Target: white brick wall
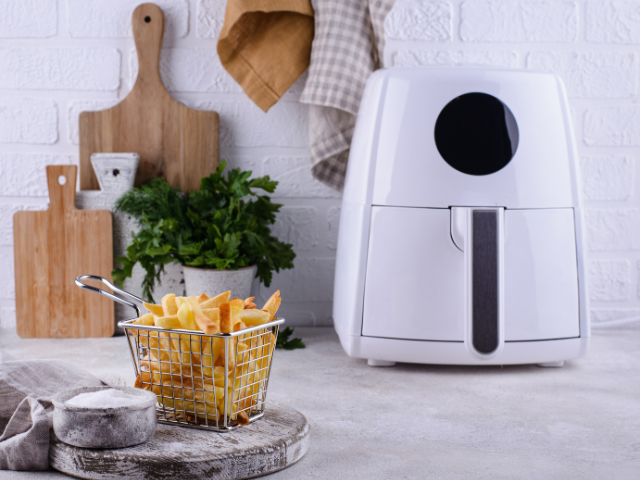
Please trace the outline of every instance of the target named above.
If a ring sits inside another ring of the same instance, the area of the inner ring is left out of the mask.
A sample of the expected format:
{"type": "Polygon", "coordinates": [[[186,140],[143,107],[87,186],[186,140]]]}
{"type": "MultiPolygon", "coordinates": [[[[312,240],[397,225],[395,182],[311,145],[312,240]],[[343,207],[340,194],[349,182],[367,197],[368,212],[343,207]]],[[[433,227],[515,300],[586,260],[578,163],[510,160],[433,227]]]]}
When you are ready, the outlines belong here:
{"type": "MultiPolygon", "coordinates": [[[[13,327],[15,323],[12,216],[18,210],[47,208],[45,165],[78,162],[78,118],[81,111],[106,109],[120,102],[129,92],[135,81],[138,65],[130,22],[132,12],[143,0],[0,0],[0,183],[0,327],[13,327]]],[[[255,175],[268,174],[281,182],[275,200],[284,205],[274,230],[279,237],[294,244],[298,256],[295,271],[280,272],[269,289],[256,289],[263,301],[278,287],[284,297],[283,312],[292,324],[331,325],[335,224],[329,226],[328,211],[339,208],[341,195],[312,179],[309,166],[307,108],[297,102],[304,80],[297,82],[279,103],[266,114],[252,103],[221,66],[216,51],[216,40],[223,22],[226,0],[153,0],[163,9],[166,19],[164,46],[161,55],[161,76],[175,99],[193,108],[219,111],[221,121],[221,157],[228,160],[230,166],[253,170],[255,175]]]]}
{"type": "MultiPolygon", "coordinates": [[[[399,0],[386,21],[388,34],[385,58],[388,65],[464,66],[477,65],[550,71],[560,76],[565,82],[573,113],[581,166],[589,262],[588,273],[593,321],[604,322],[637,315],[640,310],[640,218],[637,164],[640,147],[640,115],[638,81],[639,60],[637,50],[640,43],[640,2],[608,0],[399,0]]],[[[340,213],[329,211],[329,234],[333,235],[334,216],[340,213]]]]}
{"type": "Polygon", "coordinates": [[[28,1],[0,0],[0,33],[3,38],[44,38],[56,35],[57,31],[58,9],[57,0],[34,0],[28,1]]]}
{"type": "MultiPolygon", "coordinates": [[[[638,45],[640,41],[640,2],[634,1],[582,0],[398,0],[386,23],[387,34],[386,64],[439,66],[478,65],[552,71],[564,78],[571,100],[581,161],[586,214],[587,241],[590,251],[588,271],[594,321],[606,321],[636,315],[640,310],[640,212],[636,168],[640,146],[640,112],[638,92],[638,45]]],[[[3,327],[15,325],[13,274],[12,215],[16,210],[45,208],[47,198],[44,165],[78,161],[78,116],[81,111],[108,108],[125,98],[135,79],[137,63],[130,25],[131,12],[142,0],[0,0],[0,255],[0,317],[3,327]]],[[[280,182],[276,198],[284,206],[274,232],[296,246],[296,269],[276,274],[272,289],[258,289],[263,301],[277,286],[284,296],[283,312],[293,324],[330,325],[334,262],[340,211],[340,195],[312,179],[309,168],[307,108],[297,102],[304,80],[298,82],[267,115],[253,105],[221,67],[216,55],[216,40],[223,22],[225,0],[156,0],[166,13],[165,47],[161,56],[161,74],[173,96],[190,107],[217,110],[221,117],[221,155],[232,165],[253,170],[255,175],[269,174],[280,182]]]]}

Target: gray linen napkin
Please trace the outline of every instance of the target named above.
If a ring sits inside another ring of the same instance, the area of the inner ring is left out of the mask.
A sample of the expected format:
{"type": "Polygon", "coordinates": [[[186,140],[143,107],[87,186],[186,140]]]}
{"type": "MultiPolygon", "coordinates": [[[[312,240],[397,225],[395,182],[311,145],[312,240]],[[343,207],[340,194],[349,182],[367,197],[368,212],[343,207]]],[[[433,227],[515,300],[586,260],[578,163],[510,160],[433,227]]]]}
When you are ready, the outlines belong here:
{"type": "MultiPolygon", "coordinates": [[[[53,406],[51,400],[53,396],[62,391],[76,388],[106,385],[101,380],[82,369],[68,362],[60,360],[29,360],[25,361],[8,361],[0,363],[0,431],[4,431],[0,437],[0,470],[48,470],[49,433],[52,423],[53,406]]],[[[114,376],[109,383],[114,386],[123,383],[120,377],[114,376]]]]}
{"type": "Polygon", "coordinates": [[[315,30],[308,76],[300,101],[310,105],[310,151],[313,175],[318,180],[337,190],[343,189],[351,140],[360,103],[366,80],[373,71],[382,66],[384,47],[384,21],[396,0],[311,0],[314,11],[315,30]]]}

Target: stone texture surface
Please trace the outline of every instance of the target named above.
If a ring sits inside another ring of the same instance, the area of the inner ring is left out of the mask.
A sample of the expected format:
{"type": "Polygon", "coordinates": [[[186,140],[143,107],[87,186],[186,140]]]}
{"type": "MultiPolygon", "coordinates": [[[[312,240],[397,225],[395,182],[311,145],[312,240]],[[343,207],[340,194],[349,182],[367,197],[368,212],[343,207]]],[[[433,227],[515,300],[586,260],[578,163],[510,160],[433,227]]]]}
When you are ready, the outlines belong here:
{"type": "Polygon", "coordinates": [[[272,233],[282,241],[293,244],[295,253],[309,251],[318,244],[318,237],[317,216],[315,207],[283,207],[278,214],[276,221],[272,228],[272,233]]]}
{"type": "Polygon", "coordinates": [[[28,1],[0,0],[0,33],[0,38],[44,38],[56,35],[57,31],[57,14],[58,0],[32,0],[28,1]]]}
{"type": "Polygon", "coordinates": [[[450,40],[452,35],[452,8],[449,2],[422,0],[397,0],[394,6],[386,18],[385,25],[386,36],[393,39],[431,41],[444,42],[450,40]]]}
{"type": "Polygon", "coordinates": [[[101,191],[122,195],[134,187],[135,177],[140,158],[137,153],[95,153],[90,156],[90,161],[97,178],[101,191]]]}
{"type": "Polygon", "coordinates": [[[631,288],[631,284],[630,265],[628,260],[590,260],[588,267],[588,278],[590,301],[623,301],[629,299],[631,288]]]}
{"type": "Polygon", "coordinates": [[[514,52],[502,51],[433,50],[407,50],[395,52],[393,59],[394,66],[458,66],[481,65],[494,66],[512,68],[517,68],[518,64],[518,53],[514,52]]]}
{"type": "Polygon", "coordinates": [[[512,1],[490,0],[475,0],[462,3],[460,13],[461,18],[460,31],[460,38],[466,42],[550,42],[561,43],[575,41],[577,37],[578,17],[577,4],[572,1],[538,1],[524,0],[512,1]]]}
{"type": "Polygon", "coordinates": [[[591,0],[586,3],[586,17],[585,34],[587,41],[598,43],[627,44],[636,44],[640,43],[640,10],[636,1],[623,1],[591,0]]]}
{"type": "Polygon", "coordinates": [[[636,161],[634,157],[622,155],[605,157],[586,157],[581,159],[581,168],[584,199],[588,201],[623,201],[629,199],[632,193],[634,182],[636,161]]]}
{"type": "Polygon", "coordinates": [[[0,153],[0,197],[9,196],[40,197],[48,197],[46,170],[46,165],[78,164],[78,157],[74,155],[51,154],[41,153],[37,154],[21,153],[0,153]]]}
{"type": "Polygon", "coordinates": [[[0,89],[85,90],[108,91],[118,89],[120,82],[120,52],[113,48],[61,48],[53,49],[31,48],[12,48],[8,49],[0,49],[0,89]]]}
{"type": "MultiPolygon", "coordinates": [[[[160,70],[162,79],[167,90],[171,92],[194,92],[203,93],[207,92],[230,93],[241,93],[242,89],[221,65],[215,48],[166,48],[161,51],[160,70]]],[[[138,61],[137,56],[133,50],[130,55],[130,76],[129,82],[132,87],[137,77],[138,69],[138,61]]]]}
{"type": "Polygon", "coordinates": [[[68,131],[69,143],[76,145],[79,145],[79,116],[82,111],[98,111],[110,108],[118,104],[120,100],[84,100],[82,101],[74,101],[70,103],[68,111],[68,131]]]}
{"type": "Polygon", "coordinates": [[[57,104],[52,100],[36,98],[19,98],[11,97],[0,98],[0,143],[54,144],[58,138],[58,125],[57,121],[58,111],[57,104]]]}
{"type": "MultiPolygon", "coordinates": [[[[266,478],[277,480],[320,479],[380,480],[397,479],[449,478],[456,479],[481,478],[578,480],[608,478],[635,479],[640,466],[636,448],[640,419],[640,349],[640,329],[594,331],[586,357],[567,362],[563,368],[545,369],[534,366],[475,367],[399,364],[390,368],[369,368],[365,360],[350,358],[343,351],[332,328],[296,328],[295,335],[304,339],[307,349],[275,352],[267,402],[290,405],[307,417],[311,430],[309,451],[299,463],[266,478]]],[[[111,372],[120,374],[132,385],[133,373],[129,351],[124,339],[19,339],[13,334],[0,336],[0,349],[8,359],[59,358],[74,362],[98,376],[111,372]]],[[[0,480],[57,480],[68,477],[53,471],[28,473],[1,471],[0,480]]]]}
{"type": "Polygon", "coordinates": [[[632,250],[640,249],[640,210],[636,209],[624,208],[626,209],[586,209],[586,216],[587,244],[590,251],[609,251],[632,250]]]}
{"type": "Polygon", "coordinates": [[[226,2],[223,0],[198,0],[197,7],[197,36],[204,39],[213,39],[217,40],[224,21],[225,10],[226,2]]]}
{"type": "Polygon", "coordinates": [[[333,250],[337,249],[339,227],[340,213],[341,209],[338,207],[333,207],[328,210],[327,214],[328,232],[328,248],[333,250]]]}
{"type": "Polygon", "coordinates": [[[198,296],[204,293],[212,297],[231,289],[231,298],[239,297],[237,298],[245,299],[251,296],[251,291],[252,281],[255,276],[256,271],[256,267],[252,266],[235,270],[227,270],[219,271],[211,269],[206,269],[183,267],[186,296],[198,296]]]}
{"type": "MultiPolygon", "coordinates": [[[[69,33],[72,37],[85,38],[115,38],[132,37],[131,22],[132,13],[139,4],[145,3],[145,0],[68,0],[68,15],[69,33]]],[[[185,37],[189,30],[189,2],[185,0],[153,0],[155,4],[162,8],[165,16],[165,37],[185,37]]]]}
{"type": "Polygon", "coordinates": [[[248,100],[236,101],[225,101],[206,101],[190,107],[205,110],[213,110],[218,112],[220,116],[220,142],[222,146],[249,147],[264,147],[268,146],[291,147],[306,147],[308,143],[308,111],[306,107],[293,102],[281,101],[276,104],[266,113],[254,104],[248,100]]]}
{"type": "Polygon", "coordinates": [[[640,106],[622,106],[620,107],[602,107],[590,108],[585,111],[584,117],[583,136],[586,144],[592,146],[640,146],[640,106]]]}
{"type": "Polygon", "coordinates": [[[273,179],[279,182],[276,192],[276,197],[299,198],[340,198],[340,193],[326,186],[313,178],[309,167],[310,161],[308,157],[268,157],[263,162],[263,174],[268,175],[273,179]]]}
{"type": "Polygon", "coordinates": [[[569,97],[582,98],[630,98],[635,95],[636,73],[638,63],[636,54],[630,53],[619,53],[609,52],[605,53],[587,52],[531,52],[527,58],[527,68],[539,71],[547,71],[555,73],[562,78],[566,86],[569,97]]]}

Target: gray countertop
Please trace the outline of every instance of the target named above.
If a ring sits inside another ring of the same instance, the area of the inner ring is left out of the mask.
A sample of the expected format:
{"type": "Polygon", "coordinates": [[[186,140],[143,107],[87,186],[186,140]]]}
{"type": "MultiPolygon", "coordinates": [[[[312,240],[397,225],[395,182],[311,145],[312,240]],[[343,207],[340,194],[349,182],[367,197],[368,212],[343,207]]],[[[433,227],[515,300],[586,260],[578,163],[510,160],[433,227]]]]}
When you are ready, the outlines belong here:
{"type": "MultiPolygon", "coordinates": [[[[349,358],[343,351],[332,328],[296,328],[296,334],[306,341],[306,350],[276,351],[268,399],[293,406],[307,417],[311,425],[311,447],[305,458],[296,464],[269,477],[277,480],[311,478],[383,479],[414,478],[515,478],[576,479],[594,478],[637,479],[640,473],[640,329],[601,330],[594,334],[587,357],[569,362],[561,369],[545,369],[534,366],[465,367],[401,364],[386,368],[370,368],[364,360],[349,358]]],[[[54,358],[69,360],[98,375],[117,372],[133,384],[131,360],[125,338],[52,340],[24,339],[0,329],[0,353],[3,359],[54,358]]],[[[67,477],[55,472],[2,472],[0,479],[51,478],[67,477]]]]}

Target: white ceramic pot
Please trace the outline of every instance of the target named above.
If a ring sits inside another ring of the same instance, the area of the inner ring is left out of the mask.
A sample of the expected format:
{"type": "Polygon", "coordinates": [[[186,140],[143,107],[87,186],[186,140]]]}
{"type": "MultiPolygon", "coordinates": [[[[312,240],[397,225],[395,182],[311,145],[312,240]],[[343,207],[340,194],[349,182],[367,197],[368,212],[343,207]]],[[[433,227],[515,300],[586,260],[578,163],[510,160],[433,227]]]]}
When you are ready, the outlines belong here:
{"type": "Polygon", "coordinates": [[[239,297],[243,300],[251,296],[251,289],[252,281],[255,276],[257,267],[253,266],[234,270],[220,270],[188,267],[184,265],[183,269],[186,293],[187,296],[197,296],[204,293],[212,297],[231,289],[231,298],[239,297]]]}

